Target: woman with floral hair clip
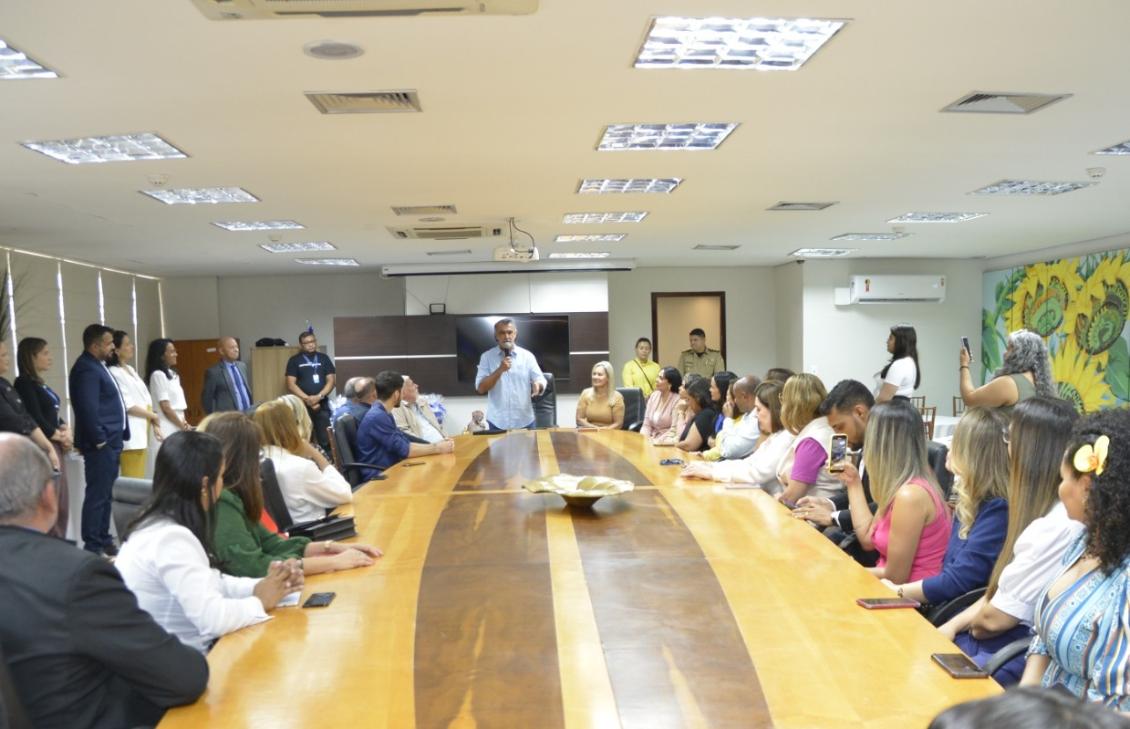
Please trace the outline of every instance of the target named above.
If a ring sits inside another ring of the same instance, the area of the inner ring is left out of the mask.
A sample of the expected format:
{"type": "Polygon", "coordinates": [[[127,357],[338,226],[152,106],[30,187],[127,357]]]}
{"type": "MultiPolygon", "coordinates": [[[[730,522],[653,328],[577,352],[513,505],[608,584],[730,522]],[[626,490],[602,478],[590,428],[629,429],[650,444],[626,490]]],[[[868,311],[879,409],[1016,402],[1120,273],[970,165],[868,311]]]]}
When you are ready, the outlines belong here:
{"type": "Polygon", "coordinates": [[[1030,648],[1022,685],[1062,686],[1078,697],[1121,711],[1130,711],[1130,541],[1130,409],[1103,411],[1083,418],[1074,429],[1061,469],[1060,497],[1070,517],[1084,524],[1085,530],[1066,552],[1062,570],[1037,603],[1035,618],[1036,635],[1030,648]]]}

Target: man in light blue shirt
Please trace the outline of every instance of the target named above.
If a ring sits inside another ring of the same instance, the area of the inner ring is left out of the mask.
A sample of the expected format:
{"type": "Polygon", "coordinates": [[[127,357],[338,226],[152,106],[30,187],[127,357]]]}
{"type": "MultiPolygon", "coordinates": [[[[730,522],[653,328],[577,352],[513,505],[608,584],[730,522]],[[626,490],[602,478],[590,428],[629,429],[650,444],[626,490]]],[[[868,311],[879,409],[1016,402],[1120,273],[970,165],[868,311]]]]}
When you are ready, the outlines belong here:
{"type": "Polygon", "coordinates": [[[479,361],[475,384],[477,392],[488,396],[487,421],[492,429],[511,429],[530,428],[534,426],[534,413],[531,399],[541,394],[546,386],[546,380],[533,354],[516,345],[517,329],[512,319],[501,319],[495,323],[494,332],[498,346],[483,353],[479,361]]]}

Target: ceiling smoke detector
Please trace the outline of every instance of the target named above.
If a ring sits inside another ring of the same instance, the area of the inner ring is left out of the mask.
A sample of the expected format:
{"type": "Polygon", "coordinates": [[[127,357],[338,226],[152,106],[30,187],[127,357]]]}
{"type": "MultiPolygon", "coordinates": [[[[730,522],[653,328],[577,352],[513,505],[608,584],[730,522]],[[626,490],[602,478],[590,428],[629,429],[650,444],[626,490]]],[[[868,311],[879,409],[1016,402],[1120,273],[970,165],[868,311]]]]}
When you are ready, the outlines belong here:
{"type": "Polygon", "coordinates": [[[303,46],[303,52],[311,57],[323,60],[346,60],[358,57],[364,54],[364,50],[359,45],[343,41],[327,40],[309,42],[303,46]]]}

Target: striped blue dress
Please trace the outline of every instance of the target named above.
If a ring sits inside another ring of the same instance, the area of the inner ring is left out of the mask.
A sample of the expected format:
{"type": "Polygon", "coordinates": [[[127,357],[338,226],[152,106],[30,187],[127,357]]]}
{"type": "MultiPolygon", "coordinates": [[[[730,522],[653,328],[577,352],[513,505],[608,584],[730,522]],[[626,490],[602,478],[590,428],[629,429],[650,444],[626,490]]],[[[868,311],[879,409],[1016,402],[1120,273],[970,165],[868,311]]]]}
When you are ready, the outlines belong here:
{"type": "MultiPolygon", "coordinates": [[[[1130,709],[1130,562],[1129,556],[1119,568],[1108,575],[1096,569],[1082,576],[1053,599],[1049,599],[1046,589],[1037,604],[1034,620],[1036,632],[1028,652],[1048,656],[1051,660],[1041,682],[1044,687],[1061,685],[1080,698],[1122,711],[1130,709]]],[[[1061,575],[1084,554],[1086,534],[1081,534],[1065,553],[1061,575]]]]}

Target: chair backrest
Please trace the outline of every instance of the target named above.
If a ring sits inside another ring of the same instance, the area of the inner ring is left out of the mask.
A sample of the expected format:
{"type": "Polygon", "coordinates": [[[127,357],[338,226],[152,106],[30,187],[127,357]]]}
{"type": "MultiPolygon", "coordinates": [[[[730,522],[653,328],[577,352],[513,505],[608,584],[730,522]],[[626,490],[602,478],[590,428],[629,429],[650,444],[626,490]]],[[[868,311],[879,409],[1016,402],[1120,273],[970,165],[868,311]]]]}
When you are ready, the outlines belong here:
{"type": "Polygon", "coordinates": [[[356,462],[356,455],[358,424],[356,418],[350,414],[343,414],[337,421],[333,430],[333,443],[336,451],[341,459],[339,470],[354,489],[365,482],[360,466],[349,465],[356,462]]]}
{"type": "Polygon", "coordinates": [[[546,388],[540,396],[532,399],[535,419],[535,427],[555,427],[557,422],[556,396],[554,374],[547,372],[543,372],[546,382],[546,388]]]}
{"type": "Polygon", "coordinates": [[[959,417],[965,412],[965,403],[963,397],[959,396],[953,396],[952,403],[953,417],[959,417]]]}
{"type": "Polygon", "coordinates": [[[0,726],[4,729],[32,729],[32,725],[26,714],[19,696],[15,693],[15,689],[2,648],[0,648],[0,726]]]}
{"type": "Polygon", "coordinates": [[[942,489],[943,499],[948,503],[950,499],[953,485],[953,476],[945,466],[948,453],[948,447],[942,444],[928,439],[927,444],[927,451],[928,461],[942,489]]]}
{"type": "Polygon", "coordinates": [[[624,397],[624,420],[622,425],[622,429],[630,429],[630,426],[643,420],[644,412],[644,402],[642,390],[636,387],[619,387],[615,389],[624,397]]]}
{"type": "Polygon", "coordinates": [[[335,425],[331,425],[326,427],[327,437],[327,441],[330,447],[330,451],[331,459],[334,465],[339,471],[342,469],[344,461],[342,459],[336,439],[336,434],[335,425]]]}
{"type": "Polygon", "coordinates": [[[920,410],[926,407],[926,396],[912,396],[908,398],[914,406],[920,410]]]}
{"type": "Polygon", "coordinates": [[[933,439],[937,406],[921,407],[919,410],[922,415],[926,437],[929,441],[933,439]]]}
{"type": "Polygon", "coordinates": [[[260,461],[260,468],[261,482],[264,500],[264,508],[274,521],[280,531],[285,531],[294,523],[285,502],[272,459],[267,458],[260,461]]]}
{"type": "Polygon", "coordinates": [[[140,479],[125,477],[117,478],[112,487],[111,509],[115,528],[120,539],[127,527],[136,516],[152,492],[152,481],[147,479],[140,479]]]}

